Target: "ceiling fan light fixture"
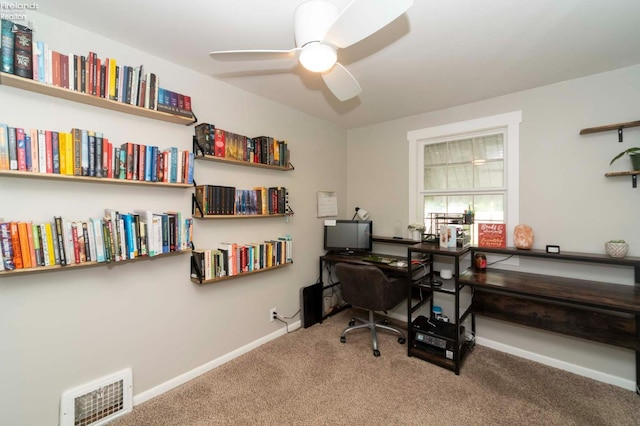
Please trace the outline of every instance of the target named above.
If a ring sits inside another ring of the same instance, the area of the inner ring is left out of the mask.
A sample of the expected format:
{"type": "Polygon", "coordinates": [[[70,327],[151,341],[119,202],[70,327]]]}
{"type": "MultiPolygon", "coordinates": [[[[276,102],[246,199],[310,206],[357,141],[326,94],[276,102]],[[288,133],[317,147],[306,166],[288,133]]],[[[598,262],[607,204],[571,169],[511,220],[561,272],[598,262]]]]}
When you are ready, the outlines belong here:
{"type": "Polygon", "coordinates": [[[330,46],[322,44],[318,42],[315,42],[305,45],[300,53],[299,60],[302,65],[308,70],[314,72],[323,72],[332,68],[337,60],[337,53],[335,49],[330,46]]]}

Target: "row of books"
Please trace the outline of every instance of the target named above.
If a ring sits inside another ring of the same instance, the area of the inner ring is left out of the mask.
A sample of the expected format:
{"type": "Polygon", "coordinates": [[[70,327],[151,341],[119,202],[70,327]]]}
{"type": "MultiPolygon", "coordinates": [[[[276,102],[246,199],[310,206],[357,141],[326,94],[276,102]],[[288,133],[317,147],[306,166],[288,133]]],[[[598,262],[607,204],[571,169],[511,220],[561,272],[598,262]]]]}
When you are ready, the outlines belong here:
{"type": "Polygon", "coordinates": [[[75,128],[68,132],[60,132],[47,130],[15,128],[0,123],[0,170],[14,170],[39,173],[146,181],[152,182],[193,183],[194,154],[188,150],[180,151],[174,146],[161,151],[159,147],[127,142],[118,147],[113,145],[101,132],[75,128]]]}
{"type": "Polygon", "coordinates": [[[195,139],[197,146],[193,147],[196,154],[198,151],[203,155],[208,155],[240,161],[278,166],[283,167],[288,167],[290,162],[290,153],[287,142],[283,140],[278,140],[268,136],[260,136],[251,138],[218,128],[216,128],[213,124],[201,123],[195,126],[195,139]]]}
{"type": "Polygon", "coordinates": [[[222,242],[218,244],[218,249],[196,249],[192,251],[191,277],[200,280],[208,280],[220,277],[231,276],[272,267],[292,262],[292,238],[288,235],[279,238],[258,243],[251,243],[243,244],[222,242]]]}
{"type": "Polygon", "coordinates": [[[289,213],[288,198],[288,190],[284,187],[256,187],[252,189],[236,189],[236,187],[216,185],[196,185],[195,198],[198,208],[203,215],[258,215],[281,214],[289,213]]]}
{"type": "Polygon", "coordinates": [[[160,87],[157,74],[146,72],[143,65],[137,66],[119,65],[114,58],[99,58],[95,52],[90,52],[86,55],[68,54],[50,49],[47,43],[35,40],[31,29],[26,26],[2,19],[1,71],[48,84],[111,100],[192,118],[191,97],[160,87]]]}
{"type": "Polygon", "coordinates": [[[104,217],[97,217],[82,221],[70,220],[57,216],[50,222],[36,224],[28,221],[18,221],[0,222],[0,271],[5,270],[25,269],[58,265],[62,266],[92,262],[116,262],[145,256],[149,257],[171,252],[187,250],[191,247],[193,232],[192,218],[185,218],[181,212],[154,213],[150,211],[139,210],[132,213],[123,213],[106,208],[104,217]]]}

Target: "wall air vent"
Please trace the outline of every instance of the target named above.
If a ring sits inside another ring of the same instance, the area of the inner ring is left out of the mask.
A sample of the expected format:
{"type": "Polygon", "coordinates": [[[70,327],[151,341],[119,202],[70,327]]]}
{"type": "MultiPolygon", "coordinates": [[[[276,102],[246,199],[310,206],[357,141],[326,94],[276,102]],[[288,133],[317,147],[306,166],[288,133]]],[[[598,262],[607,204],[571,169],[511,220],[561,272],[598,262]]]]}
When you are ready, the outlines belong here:
{"type": "Polygon", "coordinates": [[[64,392],[61,399],[60,426],[95,426],[102,425],[132,410],[132,369],[126,369],[92,382],[64,392]]]}

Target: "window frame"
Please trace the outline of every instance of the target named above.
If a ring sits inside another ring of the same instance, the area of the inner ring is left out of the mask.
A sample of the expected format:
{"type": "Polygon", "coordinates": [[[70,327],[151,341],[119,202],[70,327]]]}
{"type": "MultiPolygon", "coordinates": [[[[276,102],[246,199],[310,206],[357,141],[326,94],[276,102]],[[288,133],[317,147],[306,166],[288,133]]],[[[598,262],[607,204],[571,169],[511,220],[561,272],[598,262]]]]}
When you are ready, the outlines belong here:
{"type": "MultiPolygon", "coordinates": [[[[519,221],[519,126],[522,121],[522,111],[513,111],[513,112],[458,122],[415,130],[407,132],[407,140],[409,144],[409,212],[408,223],[423,222],[423,203],[419,202],[424,194],[422,190],[423,184],[419,182],[419,178],[424,178],[421,169],[424,163],[424,154],[422,148],[425,142],[437,143],[453,139],[462,139],[471,135],[495,131],[504,131],[505,137],[504,145],[505,151],[504,161],[505,165],[505,186],[506,190],[505,221],[508,229],[512,229],[519,221]]],[[[507,246],[513,246],[513,233],[507,231],[507,246]]],[[[452,190],[446,190],[439,193],[455,195],[458,191],[452,190]]]]}

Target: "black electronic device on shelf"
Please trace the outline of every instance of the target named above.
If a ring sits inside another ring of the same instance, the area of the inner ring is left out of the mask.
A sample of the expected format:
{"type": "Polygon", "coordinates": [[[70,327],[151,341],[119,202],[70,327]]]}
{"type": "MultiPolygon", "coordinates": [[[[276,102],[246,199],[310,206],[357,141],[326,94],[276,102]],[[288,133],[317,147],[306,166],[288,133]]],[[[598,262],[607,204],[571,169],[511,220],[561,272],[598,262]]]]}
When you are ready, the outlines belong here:
{"type": "MultiPolygon", "coordinates": [[[[435,319],[431,319],[421,315],[413,321],[412,326],[413,339],[414,347],[442,356],[448,359],[453,359],[455,353],[456,337],[455,337],[457,326],[454,324],[435,319]]],[[[465,326],[460,326],[460,332],[459,341],[464,341],[465,326]]]]}

